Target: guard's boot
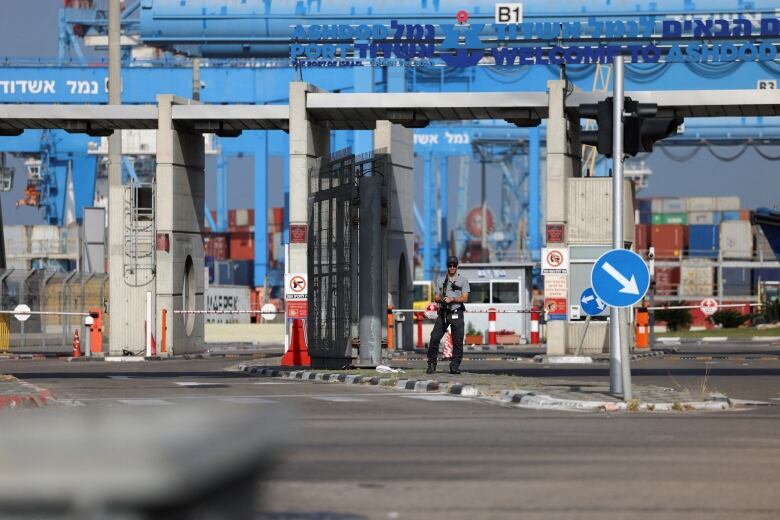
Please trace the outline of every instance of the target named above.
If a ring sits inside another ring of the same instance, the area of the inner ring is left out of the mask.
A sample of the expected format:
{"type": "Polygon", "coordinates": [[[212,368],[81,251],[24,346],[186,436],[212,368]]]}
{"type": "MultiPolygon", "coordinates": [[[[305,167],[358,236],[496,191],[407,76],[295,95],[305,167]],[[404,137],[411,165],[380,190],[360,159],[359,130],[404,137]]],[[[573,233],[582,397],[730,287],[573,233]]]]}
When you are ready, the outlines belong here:
{"type": "Polygon", "coordinates": [[[437,363],[435,362],[428,362],[427,367],[426,373],[429,374],[433,374],[436,370],[437,363]]]}
{"type": "Polygon", "coordinates": [[[461,372],[459,368],[459,364],[450,363],[450,373],[453,374],[461,374],[461,372]]]}

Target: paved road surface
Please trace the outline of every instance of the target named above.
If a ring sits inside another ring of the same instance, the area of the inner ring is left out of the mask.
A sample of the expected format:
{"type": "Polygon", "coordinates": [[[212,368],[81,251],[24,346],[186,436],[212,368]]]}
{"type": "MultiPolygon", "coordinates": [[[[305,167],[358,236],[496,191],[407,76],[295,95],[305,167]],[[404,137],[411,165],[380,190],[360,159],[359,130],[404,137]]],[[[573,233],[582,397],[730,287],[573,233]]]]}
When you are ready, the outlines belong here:
{"type": "MultiPolygon", "coordinates": [[[[780,518],[780,414],[775,406],[740,412],[644,414],[594,414],[534,411],[503,407],[476,399],[443,396],[404,394],[380,388],[257,378],[223,371],[231,360],[196,360],[138,364],[68,363],[61,361],[0,361],[0,370],[47,388],[74,405],[97,407],[175,406],[193,400],[216,406],[224,402],[241,403],[250,414],[271,407],[284,407],[294,412],[299,435],[265,491],[260,507],[263,519],[489,519],[496,518],[691,519],[780,518]]],[[[724,374],[707,376],[714,388],[741,393],[742,398],[780,398],[779,363],[763,361],[745,367],[742,360],[720,362],[724,374]]],[[[694,360],[654,359],[637,363],[637,383],[672,384],[667,371],[681,385],[696,385],[705,377],[706,363],[694,360]]],[[[537,365],[487,361],[468,363],[472,370],[490,370],[499,365],[511,370],[576,371],[579,377],[606,377],[593,367],[583,370],[566,367],[545,369],[537,365]]]]}

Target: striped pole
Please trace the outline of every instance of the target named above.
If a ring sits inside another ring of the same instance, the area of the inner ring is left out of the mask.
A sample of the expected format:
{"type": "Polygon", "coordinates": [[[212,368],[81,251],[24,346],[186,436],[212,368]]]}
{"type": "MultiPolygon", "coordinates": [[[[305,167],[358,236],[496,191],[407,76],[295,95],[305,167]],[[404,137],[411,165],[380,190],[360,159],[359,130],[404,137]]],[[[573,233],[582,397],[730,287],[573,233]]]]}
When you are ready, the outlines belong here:
{"type": "Polygon", "coordinates": [[[490,308],[489,311],[488,338],[488,346],[496,346],[496,308],[490,308]]]}
{"type": "Polygon", "coordinates": [[[538,310],[531,310],[531,345],[539,345],[539,314],[540,314],[538,310]]]}

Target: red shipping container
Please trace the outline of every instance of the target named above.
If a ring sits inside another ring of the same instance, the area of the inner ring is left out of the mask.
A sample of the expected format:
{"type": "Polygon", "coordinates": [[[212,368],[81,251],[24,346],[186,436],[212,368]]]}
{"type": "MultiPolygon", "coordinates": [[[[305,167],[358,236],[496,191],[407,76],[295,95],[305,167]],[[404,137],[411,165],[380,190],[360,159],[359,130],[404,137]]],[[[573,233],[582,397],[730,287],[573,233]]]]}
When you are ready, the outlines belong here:
{"type": "Polygon", "coordinates": [[[236,260],[254,260],[254,234],[247,231],[230,232],[229,247],[231,255],[229,259],[236,260]]]}
{"type": "Polygon", "coordinates": [[[666,296],[677,295],[680,283],[680,267],[656,267],[655,272],[656,294],[666,296]]]}
{"type": "Polygon", "coordinates": [[[213,238],[209,235],[203,235],[204,256],[213,257],[213,238]]]}
{"type": "Polygon", "coordinates": [[[228,212],[228,228],[232,229],[236,227],[236,210],[234,209],[229,209],[228,212]]]}
{"type": "Polygon", "coordinates": [[[688,230],[687,226],[678,224],[661,224],[652,226],[651,243],[655,250],[655,257],[658,259],[674,259],[681,258],[684,252],[688,239],[688,230]]]}
{"type": "Polygon", "coordinates": [[[212,254],[209,256],[213,256],[218,261],[228,260],[230,257],[229,243],[227,237],[223,234],[220,234],[211,236],[212,247],[212,254]]]}
{"type": "Polygon", "coordinates": [[[651,244],[650,239],[650,225],[646,224],[637,224],[635,227],[635,240],[634,247],[637,253],[645,257],[648,249],[651,244]]]}

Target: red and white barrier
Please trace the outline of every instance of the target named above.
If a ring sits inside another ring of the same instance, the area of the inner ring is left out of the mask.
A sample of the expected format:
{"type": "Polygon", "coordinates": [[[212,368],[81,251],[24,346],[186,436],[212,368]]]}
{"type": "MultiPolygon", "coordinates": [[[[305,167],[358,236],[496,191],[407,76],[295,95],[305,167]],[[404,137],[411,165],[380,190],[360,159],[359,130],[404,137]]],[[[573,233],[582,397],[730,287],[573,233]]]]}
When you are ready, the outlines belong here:
{"type": "Polygon", "coordinates": [[[540,340],[539,329],[539,322],[540,312],[537,310],[531,310],[531,322],[530,343],[533,345],[538,345],[540,340]]]}
{"type": "Polygon", "coordinates": [[[496,334],[496,309],[490,307],[488,317],[488,346],[495,346],[497,341],[496,334]]]}

